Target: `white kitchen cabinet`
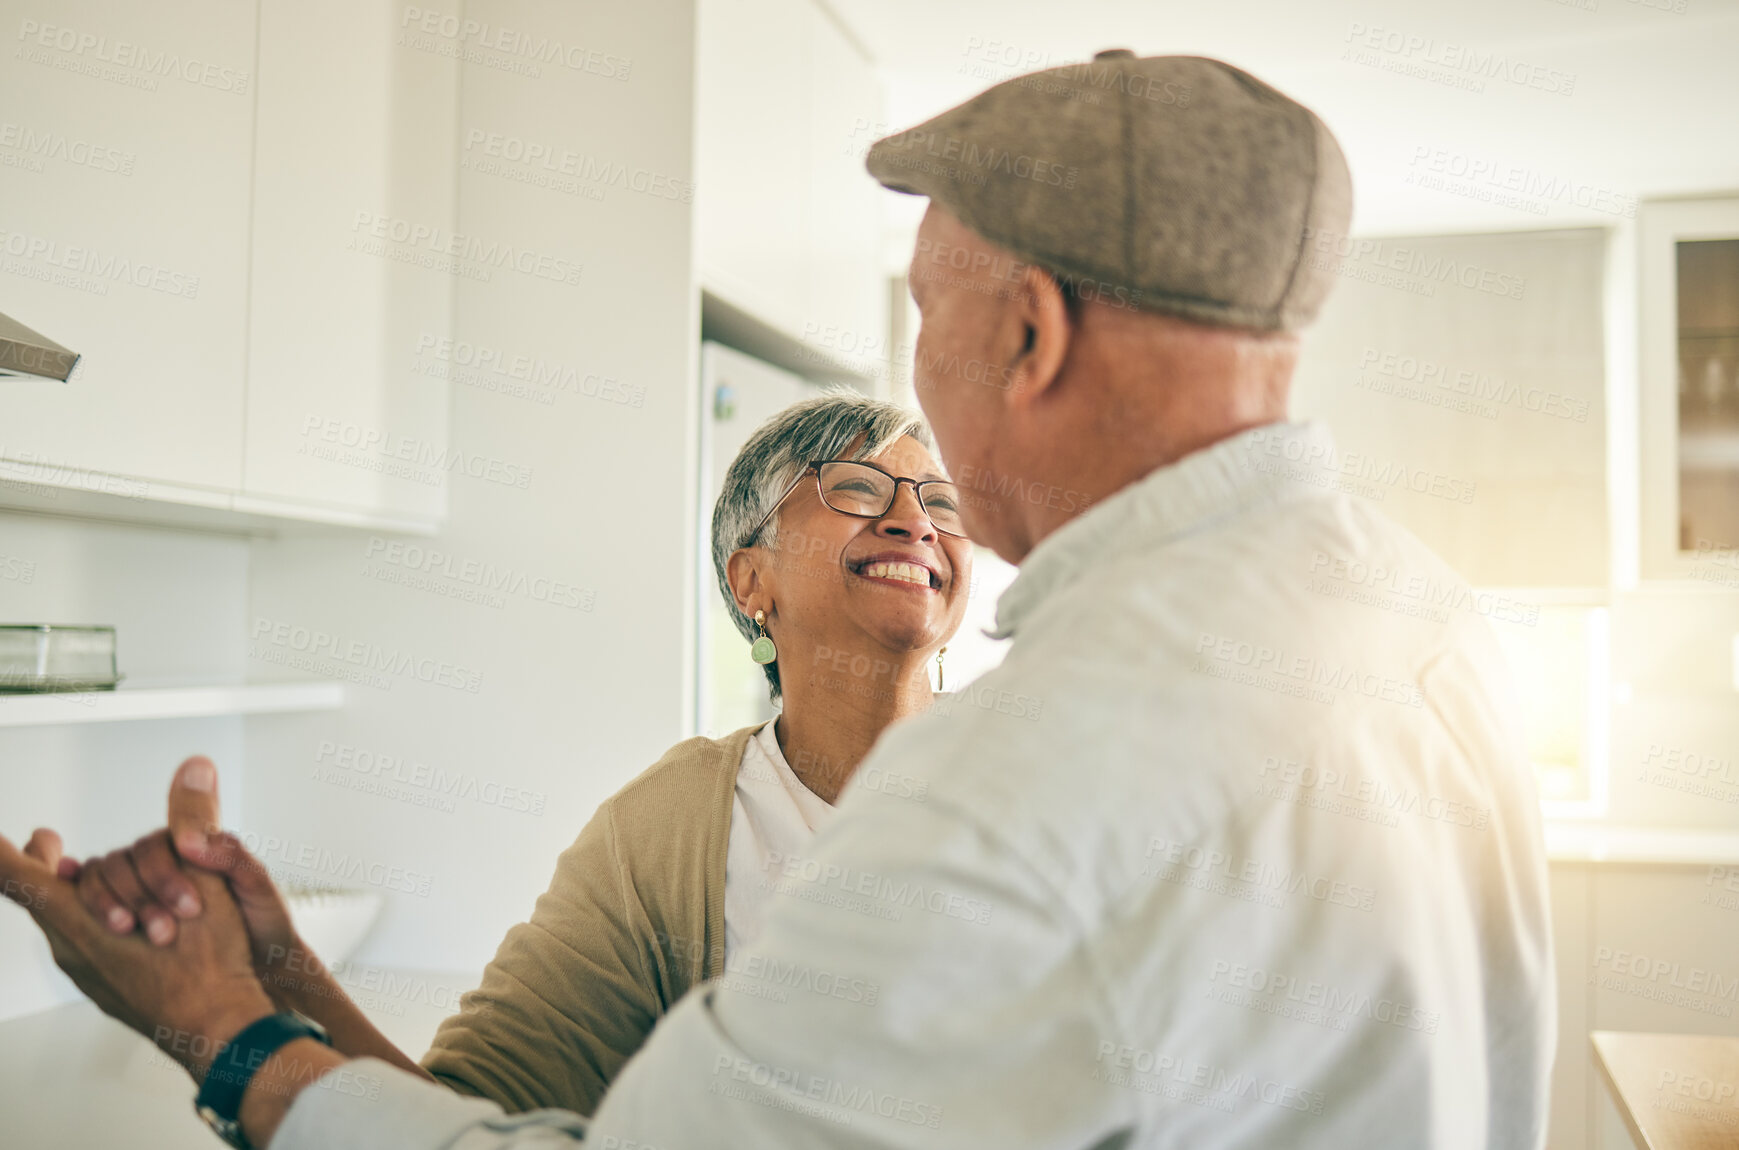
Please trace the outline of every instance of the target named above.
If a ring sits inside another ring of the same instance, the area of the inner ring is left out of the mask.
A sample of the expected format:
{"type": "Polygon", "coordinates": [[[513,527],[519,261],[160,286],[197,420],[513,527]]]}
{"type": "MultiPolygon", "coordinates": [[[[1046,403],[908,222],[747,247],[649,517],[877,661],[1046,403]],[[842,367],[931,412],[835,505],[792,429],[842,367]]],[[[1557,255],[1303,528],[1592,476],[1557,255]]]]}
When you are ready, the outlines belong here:
{"type": "Polygon", "coordinates": [[[1697,580],[1714,587],[1734,587],[1739,569],[1739,197],[1651,201],[1643,204],[1638,223],[1638,274],[1640,473],[1640,562],[1642,578],[1653,580],[1697,580]]]}
{"type": "Polygon", "coordinates": [[[853,346],[886,338],[886,289],[880,266],[881,220],[878,186],[863,169],[863,153],[880,133],[881,84],[868,58],[824,10],[809,0],[701,0],[698,56],[697,187],[696,197],[698,265],[703,287],[790,336],[849,357],[853,346]]]}
{"type": "Polygon", "coordinates": [[[449,340],[454,276],[472,272],[454,228],[458,61],[405,33],[403,9],[386,1],[240,4],[190,0],[146,10],[51,1],[21,23],[13,64],[0,73],[0,309],[85,356],[70,384],[11,378],[0,389],[0,502],[35,509],[157,522],[195,520],[229,527],[285,519],[429,530],[442,516],[457,461],[448,448],[449,373],[465,353],[449,340]]]}
{"type": "MultiPolygon", "coordinates": [[[[1588,1029],[1739,1036],[1733,1008],[1739,997],[1739,965],[1732,960],[1739,942],[1739,892],[1727,876],[1737,873],[1730,860],[1683,868],[1603,868],[1595,872],[1590,909],[1589,949],[1584,954],[1588,1029]]],[[[1605,1085],[1590,1073],[1589,1093],[1599,1092],[1601,1104],[1595,1108],[1588,1146],[1593,1150],[1628,1150],[1632,1144],[1611,1103],[1605,1085]]],[[[1575,1057],[1586,1063],[1589,1040],[1583,1033],[1575,1057]]],[[[1561,987],[1561,995],[1575,994],[1578,988],[1561,987]]]]}
{"type": "Polygon", "coordinates": [[[451,473],[447,451],[448,381],[454,266],[468,262],[453,249],[457,65],[450,56],[423,50],[401,28],[402,6],[383,0],[266,0],[261,4],[258,108],[243,502],[283,501],[434,520],[444,513],[451,473]]]}
{"type": "Polygon", "coordinates": [[[800,327],[807,276],[809,189],[809,0],[702,0],[698,11],[696,244],[702,284],[765,321],[792,332],[800,327]]]}
{"type": "Polygon", "coordinates": [[[41,0],[11,17],[0,91],[0,310],[85,356],[70,384],[23,378],[0,380],[0,455],[7,479],[89,490],[116,476],[144,477],[207,492],[232,491],[241,485],[250,185],[255,91],[256,7],[224,0],[184,0],[148,5],[41,0]]]}
{"type": "Polygon", "coordinates": [[[808,100],[811,153],[806,307],[797,333],[799,338],[850,362],[887,354],[887,277],[882,269],[883,245],[882,206],[886,195],[863,166],[868,146],[889,130],[882,122],[881,82],[859,51],[826,14],[810,4],[812,86],[808,100]]]}
{"type": "Polygon", "coordinates": [[[1563,839],[1551,849],[1550,886],[1558,993],[1558,1050],[1553,1072],[1550,1150],[1627,1150],[1632,1145],[1591,1057],[1589,1034],[1592,1029],[1739,1036],[1733,1007],[1739,1000],[1739,966],[1731,959],[1739,945],[1739,879],[1739,858],[1731,835],[1680,836],[1669,832],[1616,834],[1602,851],[1587,851],[1563,839]]]}
{"type": "Polygon", "coordinates": [[[1603,336],[1606,233],[1595,228],[1455,236],[1358,238],[1342,253],[1327,247],[1315,256],[1339,275],[1319,321],[1305,334],[1292,403],[1297,416],[1324,418],[1334,435],[1338,451],[1312,480],[1364,498],[1417,534],[1476,587],[1571,588],[1597,593],[1609,583],[1606,370],[1603,336]]]}

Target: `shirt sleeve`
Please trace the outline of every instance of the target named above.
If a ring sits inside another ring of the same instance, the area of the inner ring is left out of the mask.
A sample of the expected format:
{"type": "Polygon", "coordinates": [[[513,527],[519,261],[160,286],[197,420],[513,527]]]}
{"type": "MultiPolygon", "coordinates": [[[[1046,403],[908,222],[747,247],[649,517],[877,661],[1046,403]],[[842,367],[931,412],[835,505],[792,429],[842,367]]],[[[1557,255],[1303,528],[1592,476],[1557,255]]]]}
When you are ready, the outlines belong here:
{"type": "MultiPolygon", "coordinates": [[[[855,785],[807,857],[776,858],[769,914],[760,938],[730,959],[722,976],[682,998],[623,1069],[589,1123],[542,1112],[504,1119],[489,1105],[392,1073],[374,1103],[315,1088],[298,1098],[271,1149],[525,1150],[583,1137],[586,1147],[706,1150],[721,1146],[774,1148],[1115,1146],[1138,1121],[1136,1096],[1102,1077],[1101,1051],[1118,1029],[1083,924],[1032,859],[968,811],[921,787],[855,785]]],[[[918,748],[910,738],[880,747],[860,772],[860,780],[877,762],[909,762],[918,748]]],[[[1022,754],[1002,741],[1001,750],[979,743],[979,755],[1022,754]]]]}
{"type": "Polygon", "coordinates": [[[668,959],[638,901],[631,896],[619,859],[610,806],[604,806],[560,858],[549,889],[539,898],[531,920],[511,928],[485,972],[480,987],[464,996],[459,1013],[442,1022],[422,1065],[459,1093],[489,1098],[510,1112],[555,1107],[590,1115],[619,1069],[639,1047],[663,1009],[656,978],[668,959]]]}
{"type": "Polygon", "coordinates": [[[586,1120],[576,1115],[558,1110],[538,1110],[508,1117],[495,1102],[463,1097],[376,1059],[358,1059],[332,1069],[300,1092],[272,1139],[268,1150],[553,1150],[578,1146],[585,1140],[586,1120]]]}
{"type": "MultiPolygon", "coordinates": [[[[1095,1146],[1135,1121],[1129,1095],[1095,1079],[1097,1047],[1111,1028],[1102,987],[1067,904],[1028,861],[964,812],[905,786],[869,791],[860,787],[849,794],[808,858],[776,859],[770,911],[762,935],[730,963],[724,976],[681,1001],[615,1083],[594,1119],[590,1136],[601,1145],[693,1150],[724,1145],[757,1147],[1095,1146]]],[[[880,748],[864,769],[891,758],[880,748]]]]}

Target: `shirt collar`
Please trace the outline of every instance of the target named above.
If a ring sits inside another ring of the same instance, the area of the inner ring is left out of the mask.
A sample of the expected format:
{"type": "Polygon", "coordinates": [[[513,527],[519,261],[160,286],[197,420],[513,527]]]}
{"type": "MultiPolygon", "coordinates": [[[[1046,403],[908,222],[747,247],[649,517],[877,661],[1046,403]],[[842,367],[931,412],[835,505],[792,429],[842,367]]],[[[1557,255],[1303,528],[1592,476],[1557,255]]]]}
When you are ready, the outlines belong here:
{"type": "Polygon", "coordinates": [[[1253,504],[1330,486],[1337,459],[1331,435],[1323,424],[1278,422],[1239,433],[1152,472],[1121,489],[1052,532],[1033,549],[997,603],[994,638],[1009,638],[1045,601],[1070,585],[1083,570],[1170,538],[1185,535],[1253,504]]]}

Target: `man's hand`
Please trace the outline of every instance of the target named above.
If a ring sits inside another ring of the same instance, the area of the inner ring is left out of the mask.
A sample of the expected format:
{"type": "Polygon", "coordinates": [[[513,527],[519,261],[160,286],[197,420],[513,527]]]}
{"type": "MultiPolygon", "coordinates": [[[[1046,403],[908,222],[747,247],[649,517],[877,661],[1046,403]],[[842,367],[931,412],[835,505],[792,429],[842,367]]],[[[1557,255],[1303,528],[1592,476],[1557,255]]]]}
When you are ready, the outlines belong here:
{"type": "MultiPolygon", "coordinates": [[[[246,924],[257,974],[264,976],[270,964],[294,953],[305,953],[298,940],[286,906],[263,864],[251,855],[234,836],[222,832],[216,769],[209,759],[197,755],[182,763],[172,780],[168,800],[168,827],[142,837],[132,846],[86,862],[82,867],[67,862],[58,869],[63,878],[76,874],[80,898],[93,914],[117,933],[131,933],[139,925],[154,943],[167,946],[176,938],[178,920],[195,919],[201,912],[201,898],[181,864],[182,860],[225,876],[246,924]]],[[[52,867],[56,860],[38,854],[52,867]]]]}
{"type": "Polygon", "coordinates": [[[250,1023],[275,1011],[254,973],[246,931],[238,907],[219,876],[196,873],[189,877],[205,911],[197,922],[184,922],[172,944],[160,947],[135,936],[116,936],[85,909],[71,880],[61,877],[58,835],[38,831],[27,855],[0,836],[0,892],[24,906],[47,936],[56,963],[100,1009],[150,1039],[200,1081],[211,1052],[250,1023]]]}
{"type": "MultiPolygon", "coordinates": [[[[254,974],[251,951],[241,912],[221,876],[201,870],[186,875],[203,911],[197,919],[182,922],[172,943],[156,945],[132,934],[119,935],[107,929],[81,903],[72,879],[57,872],[77,872],[61,855],[59,836],[39,829],[22,852],[0,835],[0,893],[26,907],[48,938],[56,963],[101,1010],[153,1041],[200,1085],[212,1062],[247,1025],[277,1010],[254,974]]],[[[246,1135],[255,1146],[268,1146],[280,1122],[302,1090],[326,1071],[344,1064],[346,1056],[309,1039],[287,1043],[258,1067],[243,1098],[240,1119],[246,1135]]],[[[223,836],[214,836],[213,850],[224,850],[223,836]]]]}
{"type": "Polygon", "coordinates": [[[169,827],[143,837],[133,845],[84,865],[62,858],[59,835],[39,829],[22,852],[59,876],[76,882],[78,895],[93,917],[117,935],[131,935],[138,924],[158,947],[170,948],[206,914],[206,880],[221,874],[247,931],[254,976],[277,1009],[298,1011],[325,1026],[336,1049],[354,1057],[374,1056],[428,1080],[430,1074],[383,1035],[349,997],[342,985],[297,935],[284,902],[264,865],[233,835],[220,830],[216,769],[204,757],[193,757],[178,767],[169,791],[169,827]]]}

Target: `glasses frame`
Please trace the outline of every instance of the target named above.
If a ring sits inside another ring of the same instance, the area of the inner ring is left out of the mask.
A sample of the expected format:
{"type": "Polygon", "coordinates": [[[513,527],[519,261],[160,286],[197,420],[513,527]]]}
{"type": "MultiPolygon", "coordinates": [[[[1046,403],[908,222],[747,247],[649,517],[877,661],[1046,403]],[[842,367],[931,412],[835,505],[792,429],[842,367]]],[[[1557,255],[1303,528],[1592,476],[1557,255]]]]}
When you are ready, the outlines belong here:
{"type": "Polygon", "coordinates": [[[958,491],[958,485],[950,480],[919,480],[909,477],[896,476],[879,466],[862,460],[831,459],[809,461],[804,470],[757,525],[741,546],[746,547],[753,545],[779,508],[797,491],[810,476],[814,476],[816,494],[823,506],[833,513],[855,518],[875,520],[885,517],[897,500],[899,485],[903,483],[911,484],[920,507],[934,530],[943,535],[955,538],[967,538],[964,532],[955,532],[944,529],[935,523],[924,503],[923,490],[928,485],[946,485],[958,491]],[[894,482],[894,489],[886,509],[879,514],[873,515],[839,510],[827,501],[822,491],[819,477],[821,467],[832,463],[843,463],[864,467],[882,474],[894,482]]]}

